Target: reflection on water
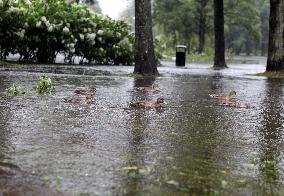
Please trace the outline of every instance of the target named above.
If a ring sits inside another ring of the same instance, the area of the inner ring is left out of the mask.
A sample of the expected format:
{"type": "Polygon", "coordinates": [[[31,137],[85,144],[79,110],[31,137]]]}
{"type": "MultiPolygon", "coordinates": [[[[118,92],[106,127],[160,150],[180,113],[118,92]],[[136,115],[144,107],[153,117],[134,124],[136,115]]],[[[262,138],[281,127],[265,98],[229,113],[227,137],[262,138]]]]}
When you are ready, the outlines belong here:
{"type": "MultiPolygon", "coordinates": [[[[135,79],[129,77],[111,76],[88,77],[64,75],[60,76],[49,75],[55,79],[57,94],[49,97],[39,96],[32,93],[21,97],[7,97],[1,94],[0,107],[0,142],[0,161],[4,159],[30,173],[34,173],[44,179],[48,179],[50,185],[72,195],[86,194],[93,195],[199,195],[215,194],[228,195],[250,195],[283,194],[284,173],[283,169],[283,81],[245,76],[228,76],[231,70],[217,71],[210,69],[199,70],[200,74],[190,74],[190,69],[175,69],[173,75],[167,75],[159,78],[135,79]],[[62,98],[71,96],[77,87],[97,87],[96,101],[90,106],[83,106],[62,103],[62,98]],[[227,93],[231,90],[236,90],[239,101],[253,105],[256,109],[238,109],[221,107],[218,102],[209,99],[208,93],[227,93]],[[139,100],[155,101],[157,97],[163,97],[168,104],[163,111],[133,109],[128,107],[128,101],[139,100]],[[158,93],[146,93],[137,91],[136,87],[154,84],[158,84],[162,91],[158,93]],[[131,172],[120,171],[126,167],[136,167],[142,170],[131,172]]],[[[1,92],[12,83],[20,83],[29,89],[36,80],[38,75],[15,73],[8,77],[0,73],[1,92]]],[[[168,73],[170,68],[164,68],[168,73]]],[[[245,72],[243,67],[241,73],[245,72]]]]}
{"type": "Polygon", "coordinates": [[[282,149],[283,141],[283,124],[284,120],[283,111],[283,95],[282,88],[283,80],[279,79],[278,80],[272,79],[268,79],[266,85],[266,95],[263,101],[263,119],[261,123],[261,127],[259,132],[260,136],[259,140],[260,146],[260,161],[259,166],[261,179],[261,183],[263,183],[263,192],[270,195],[279,194],[278,190],[283,191],[283,186],[281,189],[281,183],[279,183],[281,176],[281,164],[283,157],[282,149]]]}
{"type": "Polygon", "coordinates": [[[10,108],[5,106],[5,105],[9,103],[9,100],[7,100],[3,93],[4,91],[5,93],[5,89],[9,87],[10,84],[8,80],[8,77],[0,77],[0,103],[0,150],[0,165],[2,161],[3,164],[8,164],[9,160],[9,154],[11,154],[13,149],[13,146],[10,141],[9,143],[9,139],[11,136],[11,130],[8,129],[7,125],[9,120],[10,114],[10,108]]]}

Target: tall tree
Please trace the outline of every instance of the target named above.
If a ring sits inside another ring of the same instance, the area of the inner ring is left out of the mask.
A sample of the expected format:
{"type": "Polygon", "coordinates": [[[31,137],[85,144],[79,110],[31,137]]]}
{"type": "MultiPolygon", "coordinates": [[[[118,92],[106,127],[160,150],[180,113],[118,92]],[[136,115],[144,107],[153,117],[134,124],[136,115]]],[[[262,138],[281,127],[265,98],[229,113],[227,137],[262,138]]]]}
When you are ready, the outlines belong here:
{"type": "Polygon", "coordinates": [[[260,45],[260,54],[263,56],[267,55],[268,47],[269,29],[269,0],[257,0],[257,5],[260,12],[260,26],[261,30],[260,45]]]}
{"type": "Polygon", "coordinates": [[[130,0],[128,1],[127,2],[127,8],[120,13],[120,19],[123,20],[129,24],[131,31],[135,32],[135,4],[134,0],[130,0]]]}
{"type": "Polygon", "coordinates": [[[96,12],[97,13],[102,13],[102,11],[99,5],[98,0],[85,0],[85,3],[90,6],[90,8],[96,12]]]}
{"type": "Polygon", "coordinates": [[[88,5],[91,9],[97,13],[100,13],[101,15],[102,12],[98,2],[98,0],[76,0],[77,3],[83,3],[88,5]]]}
{"type": "MultiPolygon", "coordinates": [[[[174,48],[173,46],[178,43],[182,43],[190,46],[190,52],[196,52],[200,53],[204,52],[210,55],[210,49],[214,47],[214,43],[212,43],[214,31],[213,18],[214,10],[213,1],[209,0],[154,0],[154,22],[157,29],[158,36],[162,39],[168,53],[170,48],[174,48]]],[[[225,37],[226,49],[229,49],[237,54],[245,52],[249,54],[253,52],[267,51],[268,35],[268,22],[267,13],[269,13],[269,0],[226,0],[224,3],[225,37]]]]}
{"type": "Polygon", "coordinates": [[[135,0],[135,64],[134,73],[136,73],[148,76],[158,75],[157,65],[155,59],[154,47],[153,38],[152,21],[151,6],[151,0],[135,0]]]}
{"type": "Polygon", "coordinates": [[[270,5],[269,32],[269,40],[268,55],[267,66],[266,71],[275,71],[284,70],[284,1],[282,0],[270,0],[270,5]]]}
{"type": "MultiPolygon", "coordinates": [[[[245,52],[248,54],[252,53],[259,46],[259,42],[261,38],[261,31],[260,24],[261,26],[260,13],[260,9],[257,4],[256,0],[243,0],[239,1],[233,0],[228,0],[224,2],[225,27],[226,47],[234,51],[238,56],[241,52],[245,52]]],[[[264,0],[257,0],[262,2],[258,4],[264,4],[263,3],[264,0]]]]}
{"type": "Polygon", "coordinates": [[[206,34],[211,31],[210,19],[209,15],[212,11],[209,4],[210,0],[185,0],[181,1],[173,0],[154,0],[154,20],[155,24],[159,26],[159,32],[163,32],[167,39],[172,39],[174,45],[181,43],[192,46],[190,48],[194,49],[193,53],[194,52],[202,53],[204,51],[206,34]],[[195,41],[198,40],[198,42],[195,41]]]}
{"type": "Polygon", "coordinates": [[[197,52],[200,53],[204,52],[205,41],[205,37],[207,30],[207,16],[208,11],[207,9],[207,5],[209,1],[210,0],[197,0],[197,20],[198,34],[199,44],[197,52]]]}
{"type": "Polygon", "coordinates": [[[224,27],[224,7],[223,0],[214,0],[214,22],[215,42],[215,52],[214,63],[214,67],[219,68],[226,68],[227,66],[225,60],[225,46],[224,27]]]}

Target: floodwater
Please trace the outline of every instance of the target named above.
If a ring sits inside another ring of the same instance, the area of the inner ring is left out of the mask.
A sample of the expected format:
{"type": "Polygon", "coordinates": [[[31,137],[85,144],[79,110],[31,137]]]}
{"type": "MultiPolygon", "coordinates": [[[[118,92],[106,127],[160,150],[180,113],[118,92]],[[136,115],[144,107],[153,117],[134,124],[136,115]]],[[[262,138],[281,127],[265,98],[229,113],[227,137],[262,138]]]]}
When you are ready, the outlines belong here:
{"type": "MultiPolygon", "coordinates": [[[[10,97],[0,93],[0,163],[15,165],[23,171],[38,177],[48,186],[67,195],[284,195],[284,189],[284,150],[284,124],[283,97],[284,83],[283,79],[274,79],[245,75],[264,71],[265,67],[261,65],[232,65],[226,70],[212,70],[209,65],[191,65],[181,69],[167,64],[159,69],[162,76],[155,79],[136,79],[123,74],[132,72],[132,67],[96,67],[96,69],[112,72],[116,75],[102,76],[85,76],[66,74],[46,74],[55,81],[57,93],[51,96],[42,96],[31,93],[22,96],[10,97]],[[75,89],[81,87],[97,87],[96,101],[90,106],[68,104],[61,102],[63,98],[72,97],[75,89]],[[239,109],[220,106],[218,102],[209,99],[208,93],[226,94],[231,90],[235,90],[239,101],[254,106],[254,109],[239,109]],[[167,103],[166,107],[160,110],[129,109],[128,102],[134,100],[155,100],[159,97],[163,97],[167,103]],[[136,91],[135,87],[154,83],[159,85],[162,91],[154,95],[136,91]]],[[[30,89],[42,73],[15,72],[0,71],[1,92],[14,83],[30,89]]]]}

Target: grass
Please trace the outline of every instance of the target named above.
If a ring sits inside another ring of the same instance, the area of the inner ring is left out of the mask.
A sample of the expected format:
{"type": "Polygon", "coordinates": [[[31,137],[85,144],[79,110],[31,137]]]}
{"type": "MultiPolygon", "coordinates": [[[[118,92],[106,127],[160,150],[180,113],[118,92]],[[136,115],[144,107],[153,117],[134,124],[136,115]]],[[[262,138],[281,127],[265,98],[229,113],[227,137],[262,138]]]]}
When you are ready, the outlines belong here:
{"type": "Polygon", "coordinates": [[[125,75],[128,77],[137,78],[144,77],[140,74],[136,73],[130,73],[125,75]]]}
{"type": "Polygon", "coordinates": [[[214,57],[213,56],[212,54],[204,54],[206,53],[198,54],[197,53],[193,54],[187,55],[187,62],[194,63],[209,63],[213,62],[214,57]]]}
{"type": "Polygon", "coordinates": [[[9,95],[17,96],[18,95],[26,94],[26,90],[23,88],[19,86],[16,86],[14,83],[13,85],[6,89],[5,92],[9,95]]]}
{"type": "Polygon", "coordinates": [[[40,94],[51,94],[55,93],[55,88],[52,81],[49,77],[45,76],[41,76],[37,84],[33,86],[33,90],[34,90],[40,94]]]}
{"type": "MultiPolygon", "coordinates": [[[[127,74],[122,75],[125,76],[135,78],[151,77],[153,76],[144,76],[140,74],[136,73],[129,73],[127,74]]],[[[159,74],[159,75],[156,76],[158,77],[165,76],[163,74],[159,74]]]]}
{"type": "Polygon", "coordinates": [[[267,71],[263,73],[253,74],[255,76],[262,76],[270,78],[284,78],[284,71],[267,71]]]}
{"type": "MultiPolygon", "coordinates": [[[[33,86],[33,90],[40,94],[50,95],[54,93],[55,93],[55,88],[52,81],[49,77],[45,76],[42,76],[37,83],[33,86]]],[[[6,89],[5,92],[8,95],[16,96],[25,94],[30,91],[28,91],[20,86],[16,86],[14,83],[13,85],[6,89]]]]}
{"type": "Polygon", "coordinates": [[[0,61],[0,66],[3,66],[11,68],[19,68],[23,67],[23,64],[15,62],[11,63],[11,62],[4,61],[0,61]]]}
{"type": "MultiPolygon", "coordinates": [[[[212,63],[214,59],[214,52],[211,50],[207,50],[203,53],[193,53],[187,54],[186,52],[186,62],[189,63],[212,63]]],[[[173,60],[174,57],[176,57],[176,52],[172,50],[170,51],[164,51],[162,57],[163,55],[163,59],[161,60],[173,60]]]]}

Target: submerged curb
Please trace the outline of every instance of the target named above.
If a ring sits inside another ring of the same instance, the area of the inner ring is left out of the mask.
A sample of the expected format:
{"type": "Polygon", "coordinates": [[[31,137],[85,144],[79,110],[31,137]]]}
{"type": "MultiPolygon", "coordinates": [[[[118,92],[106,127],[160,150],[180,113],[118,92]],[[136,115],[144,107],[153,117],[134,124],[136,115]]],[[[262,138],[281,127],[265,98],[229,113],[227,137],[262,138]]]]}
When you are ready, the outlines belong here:
{"type": "Polygon", "coordinates": [[[0,70],[1,71],[10,71],[29,72],[43,73],[62,74],[81,75],[91,76],[106,75],[112,75],[111,72],[100,70],[98,70],[92,67],[87,67],[81,66],[83,67],[68,65],[33,65],[17,64],[1,63],[0,70]]]}
{"type": "Polygon", "coordinates": [[[44,182],[40,180],[40,178],[34,175],[29,174],[18,169],[20,168],[3,166],[3,164],[0,164],[0,195],[9,195],[22,196],[26,195],[33,196],[64,196],[64,194],[58,191],[48,187],[44,182]]]}

